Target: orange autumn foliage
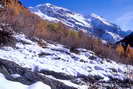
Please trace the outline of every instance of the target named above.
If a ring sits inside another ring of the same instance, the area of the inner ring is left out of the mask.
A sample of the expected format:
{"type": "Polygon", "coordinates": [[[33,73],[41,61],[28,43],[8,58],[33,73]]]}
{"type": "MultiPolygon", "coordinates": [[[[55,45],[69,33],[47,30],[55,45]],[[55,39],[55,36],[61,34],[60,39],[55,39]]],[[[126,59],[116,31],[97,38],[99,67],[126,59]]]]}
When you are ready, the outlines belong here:
{"type": "Polygon", "coordinates": [[[126,51],[126,53],[127,57],[131,59],[133,59],[133,49],[129,44],[126,51]]]}
{"type": "Polygon", "coordinates": [[[120,44],[116,46],[116,52],[121,56],[125,54],[124,47],[120,44]]]}
{"type": "Polygon", "coordinates": [[[129,58],[129,59],[133,59],[133,49],[128,43],[128,45],[124,50],[124,45],[123,47],[120,43],[119,45],[117,45],[116,49],[117,53],[121,56],[125,56],[129,58]]]}

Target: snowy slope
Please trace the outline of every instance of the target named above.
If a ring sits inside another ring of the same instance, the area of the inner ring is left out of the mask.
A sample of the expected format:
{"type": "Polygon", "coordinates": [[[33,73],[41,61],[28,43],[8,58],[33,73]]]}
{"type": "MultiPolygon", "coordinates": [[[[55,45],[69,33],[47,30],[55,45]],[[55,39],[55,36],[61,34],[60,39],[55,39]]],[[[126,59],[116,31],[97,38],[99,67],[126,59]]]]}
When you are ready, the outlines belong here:
{"type": "Polygon", "coordinates": [[[109,42],[115,42],[119,40],[125,36],[126,34],[126,32],[122,31],[119,26],[116,25],[111,23],[105,19],[93,13],[91,15],[85,16],[82,15],[71,11],[67,9],[60,7],[47,3],[45,4],[41,4],[34,7],[30,7],[29,9],[34,13],[38,15],[44,19],[51,21],[57,22],[61,22],[71,27],[72,27],[77,30],[82,30],[86,32],[90,33],[100,38],[109,42]],[[102,30],[102,33],[99,31],[102,30]]]}
{"type": "MultiPolygon", "coordinates": [[[[52,44],[44,42],[47,46],[44,48],[38,45],[39,44],[30,40],[26,39],[24,35],[17,35],[15,36],[19,41],[21,41],[16,44],[16,48],[8,47],[4,47],[0,49],[0,58],[13,61],[20,65],[24,67],[31,68],[32,68],[33,71],[37,66],[39,72],[40,71],[43,70],[47,70],[64,73],[68,75],[77,76],[82,76],[80,75],[89,76],[87,75],[96,76],[94,75],[99,76],[103,78],[103,81],[109,81],[111,77],[122,80],[128,78],[126,77],[128,76],[123,73],[127,71],[127,66],[122,64],[118,64],[115,62],[108,59],[101,59],[100,57],[96,56],[94,52],[84,49],[79,48],[80,53],[79,54],[71,53],[69,49],[64,47],[63,45],[57,44],[52,44]],[[115,70],[115,72],[112,71],[115,70]],[[26,44],[23,44],[24,43],[26,44]]],[[[133,67],[129,67],[132,68],[133,68],[133,67]]]]}

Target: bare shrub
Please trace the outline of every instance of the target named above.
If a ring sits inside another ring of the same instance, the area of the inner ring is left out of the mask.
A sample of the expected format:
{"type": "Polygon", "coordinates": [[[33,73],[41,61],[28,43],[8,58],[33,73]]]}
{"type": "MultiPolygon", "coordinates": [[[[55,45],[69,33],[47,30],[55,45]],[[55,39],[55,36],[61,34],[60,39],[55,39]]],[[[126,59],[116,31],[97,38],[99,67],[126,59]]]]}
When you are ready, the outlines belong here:
{"type": "Polygon", "coordinates": [[[5,30],[5,29],[0,26],[0,47],[3,46],[8,45],[13,46],[15,44],[15,40],[13,36],[11,35],[13,34],[12,31],[11,31],[8,29],[5,30]]]}

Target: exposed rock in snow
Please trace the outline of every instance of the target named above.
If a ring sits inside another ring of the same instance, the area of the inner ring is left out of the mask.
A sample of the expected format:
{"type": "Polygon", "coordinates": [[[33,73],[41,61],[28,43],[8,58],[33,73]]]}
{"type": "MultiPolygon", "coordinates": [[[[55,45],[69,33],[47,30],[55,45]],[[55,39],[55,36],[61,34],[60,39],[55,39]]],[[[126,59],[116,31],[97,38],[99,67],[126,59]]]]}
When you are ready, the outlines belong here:
{"type": "MultiPolygon", "coordinates": [[[[48,85],[53,89],[77,89],[71,86],[66,85],[63,83],[54,79],[50,78],[49,78],[43,74],[41,74],[38,72],[33,72],[27,68],[23,68],[16,64],[16,63],[9,61],[1,59],[0,60],[0,73],[4,74],[6,79],[11,80],[9,81],[14,81],[22,83],[21,86],[22,84],[27,85],[31,85],[30,88],[33,89],[37,89],[37,87],[39,88],[39,85],[41,85],[40,87],[42,87],[42,88],[39,89],[44,89],[43,88],[44,85],[45,84],[47,84],[48,85]],[[38,82],[39,81],[43,82],[44,84],[42,84],[43,83],[38,82]],[[18,77],[18,75],[19,75],[21,76],[18,77]],[[15,73],[15,78],[14,76],[15,73]],[[17,78],[16,76],[17,75],[17,78]]],[[[4,86],[5,87],[7,83],[6,83],[2,85],[4,86]]],[[[15,87],[15,83],[14,85],[11,85],[15,87]]],[[[0,86],[1,88],[1,84],[0,86]]],[[[19,89],[18,87],[17,89],[19,89]]],[[[44,88],[45,89],[45,86],[44,88]]]]}

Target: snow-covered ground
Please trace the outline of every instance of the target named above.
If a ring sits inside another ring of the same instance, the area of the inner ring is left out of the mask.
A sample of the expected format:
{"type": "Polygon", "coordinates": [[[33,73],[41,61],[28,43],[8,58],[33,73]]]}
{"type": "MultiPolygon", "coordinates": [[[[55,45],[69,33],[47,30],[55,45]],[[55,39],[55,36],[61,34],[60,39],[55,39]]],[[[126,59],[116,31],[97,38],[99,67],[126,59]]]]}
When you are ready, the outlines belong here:
{"type": "Polygon", "coordinates": [[[69,86],[79,89],[88,89],[89,86],[85,85],[80,85],[70,82],[72,81],[65,80],[57,79],[52,76],[47,76],[47,77],[61,82],[68,86],[69,86]]]}
{"type": "Polygon", "coordinates": [[[18,82],[15,82],[7,80],[4,75],[0,73],[0,89],[51,89],[51,87],[47,85],[42,83],[43,82],[37,82],[33,84],[28,86],[29,85],[25,85],[18,82]]]}
{"type": "MultiPolygon", "coordinates": [[[[80,49],[76,49],[81,53],[77,54],[73,53],[67,48],[60,44],[51,44],[44,41],[47,47],[43,48],[37,44],[39,43],[26,39],[27,38],[23,35],[16,35],[17,40],[19,40],[20,41],[16,44],[16,48],[8,47],[4,47],[0,49],[0,58],[16,62],[18,64],[23,67],[32,68],[33,72],[36,69],[38,69],[38,71],[43,70],[47,70],[54,71],[59,73],[63,73],[74,76],[78,76],[82,75],[86,76],[90,75],[94,76],[96,75],[102,77],[104,81],[108,81],[110,80],[109,77],[111,77],[123,80],[123,79],[127,78],[127,75],[124,73],[127,71],[127,66],[123,64],[119,64],[115,62],[108,59],[101,59],[100,57],[96,56],[94,52],[84,49],[78,48],[80,49]]],[[[128,67],[130,70],[133,69],[133,67],[128,67]]]]}

